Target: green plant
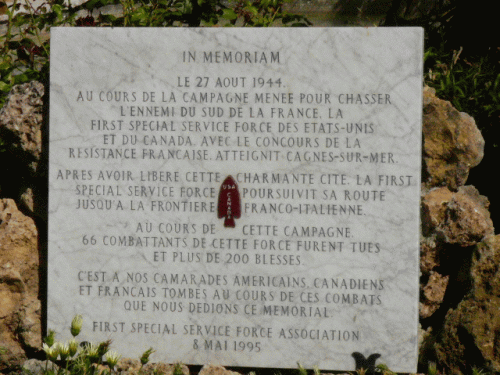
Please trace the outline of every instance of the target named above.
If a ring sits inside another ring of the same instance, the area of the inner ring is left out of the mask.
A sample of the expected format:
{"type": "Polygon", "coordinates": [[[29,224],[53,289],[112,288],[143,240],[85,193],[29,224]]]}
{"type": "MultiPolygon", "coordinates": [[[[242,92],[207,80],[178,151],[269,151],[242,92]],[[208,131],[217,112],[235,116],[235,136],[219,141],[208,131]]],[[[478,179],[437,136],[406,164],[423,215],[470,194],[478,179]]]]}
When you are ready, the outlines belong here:
{"type": "Polygon", "coordinates": [[[106,353],[106,361],[110,370],[113,371],[116,366],[118,362],[121,357],[118,353],[113,351],[114,352],[110,352],[106,353]]]}
{"type": "Polygon", "coordinates": [[[460,111],[466,112],[475,118],[488,117],[500,113],[500,73],[497,66],[486,57],[482,57],[474,61],[461,58],[462,49],[446,52],[442,49],[431,47],[426,52],[424,57],[426,66],[425,75],[426,83],[435,88],[437,96],[450,101],[460,111]]]}
{"type": "Polygon", "coordinates": [[[472,116],[487,142],[494,147],[498,146],[500,133],[500,61],[496,61],[489,56],[483,56],[475,58],[466,58],[462,56],[462,49],[455,50],[448,52],[443,48],[430,47],[426,51],[424,58],[425,68],[425,83],[436,89],[436,94],[439,98],[450,101],[455,108],[472,116]]]}
{"type": "Polygon", "coordinates": [[[70,327],[70,331],[73,337],[75,337],[79,335],[83,326],[83,319],[81,315],[76,315],[73,319],[70,327]]]}
{"type": "Polygon", "coordinates": [[[45,17],[37,18],[36,15],[39,10],[33,8],[31,2],[27,2],[22,7],[18,0],[15,0],[7,6],[4,2],[0,2],[0,6],[3,6],[6,10],[7,20],[4,34],[0,35],[0,104],[3,104],[5,94],[11,89],[13,85],[27,82],[34,79],[40,79],[44,73],[43,68],[48,60],[49,52],[47,43],[42,36],[44,28],[45,17]]]}
{"type": "Polygon", "coordinates": [[[384,364],[380,364],[376,366],[376,371],[379,372],[383,375],[396,375],[396,373],[390,370],[388,366],[384,364]]]}
{"type": "Polygon", "coordinates": [[[484,375],[487,373],[482,369],[473,368],[472,371],[472,375],[484,375]]]}
{"type": "Polygon", "coordinates": [[[43,342],[49,347],[50,347],[54,345],[55,337],[55,331],[53,330],[49,330],[48,334],[45,338],[44,336],[43,342]]]}
{"type": "Polygon", "coordinates": [[[184,374],[183,369],[183,364],[178,362],[174,364],[173,375],[182,375],[184,374]]]}
{"type": "Polygon", "coordinates": [[[298,367],[298,375],[307,375],[307,370],[299,363],[297,363],[298,367]]]}
{"type": "MultiPolygon", "coordinates": [[[[68,343],[62,343],[55,341],[55,332],[50,330],[48,336],[44,338],[43,349],[46,355],[48,362],[42,375],[112,375],[121,357],[118,353],[109,350],[112,342],[111,340],[104,341],[97,344],[85,342],[79,345],[75,338],[80,334],[83,324],[83,319],[81,315],[77,315],[73,320],[70,329],[73,338],[68,343]],[[49,361],[57,365],[54,370],[47,365],[49,361]],[[106,359],[105,363],[102,358],[106,359]]],[[[149,348],[142,355],[140,359],[141,363],[141,372],[143,366],[149,362],[149,357],[154,352],[153,348],[149,348]]],[[[182,375],[182,364],[176,364],[174,371],[174,375],[182,375]]]]}
{"type": "Polygon", "coordinates": [[[429,362],[428,367],[428,375],[438,375],[437,366],[435,362],[429,362]]]}
{"type": "Polygon", "coordinates": [[[147,364],[149,362],[149,358],[151,354],[155,352],[156,351],[152,348],[150,348],[144,352],[140,359],[141,365],[143,366],[147,364]]]}
{"type": "MultiPolygon", "coordinates": [[[[297,369],[299,375],[306,375],[308,374],[307,369],[306,369],[299,363],[297,363],[298,369],[298,371],[297,369]]],[[[313,374],[315,375],[319,375],[321,374],[320,370],[318,366],[313,366],[313,374]]],[[[252,373],[248,374],[251,375],[252,373]]],[[[253,373],[254,375],[256,374],[254,373],[253,373]]]]}
{"type": "Polygon", "coordinates": [[[303,16],[286,13],[283,9],[284,0],[127,0],[90,0],[78,6],[72,6],[71,2],[62,0],[46,0],[36,8],[31,1],[21,4],[20,0],[14,0],[9,4],[0,0],[0,7],[6,9],[5,31],[0,36],[0,107],[4,102],[7,94],[14,85],[34,80],[47,81],[50,51],[50,29],[55,26],[140,27],[203,26],[255,26],[259,27],[275,25],[292,26],[306,26],[311,23],[303,16]],[[118,8],[117,14],[102,14],[101,9],[109,4],[118,8]],[[93,16],[99,12],[99,16],[93,16]]]}

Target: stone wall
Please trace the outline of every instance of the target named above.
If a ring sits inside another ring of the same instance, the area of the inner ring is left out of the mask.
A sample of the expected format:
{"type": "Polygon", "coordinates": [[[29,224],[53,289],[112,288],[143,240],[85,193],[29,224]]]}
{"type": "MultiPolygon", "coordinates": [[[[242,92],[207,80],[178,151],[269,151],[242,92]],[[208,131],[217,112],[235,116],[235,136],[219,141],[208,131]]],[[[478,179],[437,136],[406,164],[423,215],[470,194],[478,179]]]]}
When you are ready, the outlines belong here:
{"type": "MultiPolygon", "coordinates": [[[[432,89],[424,88],[421,223],[420,363],[424,371],[430,362],[435,362],[448,373],[471,373],[473,367],[500,372],[500,236],[495,236],[486,198],[472,186],[465,186],[469,170],[480,163],[483,156],[484,140],[471,117],[454,109],[450,103],[436,98],[432,89]]],[[[28,358],[44,358],[40,350],[43,322],[42,304],[45,299],[47,200],[46,148],[43,141],[46,135],[46,108],[48,104],[43,85],[37,82],[14,87],[0,113],[0,138],[7,142],[0,157],[0,372],[6,373],[19,369],[28,358]]]]}

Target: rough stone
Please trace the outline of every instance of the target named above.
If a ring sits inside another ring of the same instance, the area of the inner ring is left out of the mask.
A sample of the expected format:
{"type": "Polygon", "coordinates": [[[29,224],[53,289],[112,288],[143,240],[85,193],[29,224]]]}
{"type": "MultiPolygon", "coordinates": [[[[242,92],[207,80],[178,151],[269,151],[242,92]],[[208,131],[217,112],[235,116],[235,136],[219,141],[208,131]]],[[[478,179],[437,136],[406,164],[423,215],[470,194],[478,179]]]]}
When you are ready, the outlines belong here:
{"type": "Polygon", "coordinates": [[[204,365],[200,371],[198,375],[241,375],[237,372],[231,371],[221,366],[209,364],[210,365],[204,365]]]}
{"type": "Polygon", "coordinates": [[[33,220],[23,215],[17,208],[13,200],[4,198],[0,203],[0,266],[0,330],[0,342],[4,352],[0,359],[0,370],[18,367],[25,359],[25,349],[29,347],[36,348],[41,346],[41,306],[38,296],[38,288],[39,284],[38,269],[37,231],[33,220]]]}
{"type": "MultiPolygon", "coordinates": [[[[142,367],[140,361],[136,359],[126,358],[122,358],[112,372],[121,375],[138,375],[173,375],[177,365],[180,369],[183,375],[190,375],[189,369],[186,365],[180,364],[153,363],[149,363],[142,367]]],[[[22,370],[26,373],[33,375],[40,375],[44,373],[46,368],[55,372],[60,368],[57,365],[49,361],[43,361],[36,359],[29,359],[22,364],[22,370]]],[[[95,365],[97,372],[95,373],[104,374],[109,373],[109,368],[105,365],[95,365]]]]}
{"type": "Polygon", "coordinates": [[[436,98],[434,89],[425,86],[423,102],[423,182],[427,187],[446,186],[451,190],[456,190],[466,182],[470,169],[479,164],[484,154],[484,140],[472,117],[465,113],[457,111],[449,102],[436,98]]]}
{"type": "Polygon", "coordinates": [[[459,245],[463,247],[472,246],[479,242],[486,236],[494,233],[494,229],[488,209],[489,203],[486,197],[479,195],[479,192],[472,186],[460,187],[457,192],[452,192],[448,188],[444,187],[432,189],[423,197],[422,202],[423,207],[422,214],[422,221],[423,231],[427,236],[435,232],[439,241],[449,244],[459,245]]]}
{"type": "Polygon", "coordinates": [[[0,358],[0,371],[18,367],[26,358],[23,348],[19,344],[16,339],[16,333],[19,321],[19,312],[26,289],[20,275],[17,271],[10,269],[8,265],[4,265],[0,270],[0,301],[2,301],[0,308],[0,341],[2,348],[2,355],[0,358]]]}
{"type": "Polygon", "coordinates": [[[46,370],[52,370],[55,374],[60,367],[52,362],[47,360],[43,361],[36,359],[29,359],[23,363],[22,367],[23,373],[31,375],[39,375],[43,374],[46,370]]]}
{"type": "Polygon", "coordinates": [[[436,351],[440,364],[446,368],[448,373],[471,373],[472,368],[485,368],[494,373],[500,372],[500,240],[500,235],[488,237],[476,247],[472,261],[471,274],[473,281],[473,287],[471,292],[454,310],[450,310],[447,314],[440,342],[436,346],[436,351]]]}
{"type": "Polygon", "coordinates": [[[444,276],[434,271],[431,271],[429,279],[427,283],[423,288],[422,299],[420,306],[420,317],[423,319],[430,317],[439,307],[443,300],[449,280],[449,276],[444,276]]]}
{"type": "Polygon", "coordinates": [[[180,364],[153,363],[149,363],[143,367],[142,373],[158,375],[174,375],[174,371],[176,370],[176,366],[180,366],[179,370],[181,371],[183,375],[189,375],[190,373],[189,369],[186,365],[180,364]]]}
{"type": "Polygon", "coordinates": [[[116,368],[116,371],[123,374],[135,374],[139,371],[141,367],[141,363],[138,359],[122,358],[118,361],[116,368]]]}
{"type": "Polygon", "coordinates": [[[428,352],[431,351],[432,353],[432,348],[434,345],[432,330],[432,326],[425,329],[419,323],[418,330],[418,337],[419,359],[419,365],[425,367],[428,361],[428,352]]]}
{"type": "Polygon", "coordinates": [[[423,275],[429,275],[431,271],[440,266],[440,250],[441,252],[440,244],[436,242],[433,238],[430,237],[422,238],[420,243],[421,247],[420,256],[420,270],[423,275]]]}
{"type": "Polygon", "coordinates": [[[42,151],[42,137],[43,103],[44,87],[42,83],[35,81],[20,85],[14,86],[10,93],[7,101],[0,111],[0,127],[3,127],[3,131],[8,130],[14,142],[13,146],[20,149],[31,157],[30,167],[35,171],[42,151]]]}
{"type": "Polygon", "coordinates": [[[189,369],[186,365],[180,364],[168,364],[160,362],[161,363],[148,363],[142,367],[140,361],[136,359],[127,358],[123,358],[119,360],[119,361],[115,369],[116,373],[123,375],[131,375],[140,374],[149,375],[147,374],[156,375],[173,375],[176,368],[176,366],[180,366],[180,369],[183,375],[190,375],[189,369]]]}
{"type": "Polygon", "coordinates": [[[39,184],[43,184],[43,174],[41,166],[42,146],[43,106],[44,85],[36,80],[25,84],[14,86],[8,95],[7,101],[0,110],[0,136],[7,150],[0,154],[0,192],[1,196],[13,198],[26,210],[39,216],[43,216],[44,200],[36,201],[33,191],[39,184]]]}

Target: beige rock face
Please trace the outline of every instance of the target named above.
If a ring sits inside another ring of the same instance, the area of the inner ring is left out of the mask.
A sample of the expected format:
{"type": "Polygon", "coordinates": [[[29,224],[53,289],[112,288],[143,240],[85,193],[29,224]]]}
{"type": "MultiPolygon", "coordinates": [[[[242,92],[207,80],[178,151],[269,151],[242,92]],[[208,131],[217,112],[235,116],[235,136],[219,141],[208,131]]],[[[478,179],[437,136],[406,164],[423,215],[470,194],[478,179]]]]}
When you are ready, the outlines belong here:
{"type": "Polygon", "coordinates": [[[23,215],[17,208],[13,200],[4,199],[0,201],[0,335],[0,342],[5,352],[0,361],[0,371],[4,369],[19,366],[25,357],[25,347],[39,348],[41,344],[41,306],[38,296],[39,285],[38,266],[39,261],[38,254],[37,232],[33,220],[23,215]]]}
{"type": "Polygon", "coordinates": [[[221,366],[213,365],[206,365],[204,366],[203,366],[198,375],[240,375],[236,372],[228,370],[221,366]]]}
{"type": "Polygon", "coordinates": [[[43,103],[42,99],[44,92],[44,86],[39,82],[34,81],[21,85],[15,86],[9,95],[9,99],[2,108],[0,112],[0,123],[3,127],[11,132],[14,142],[14,147],[17,147],[28,155],[33,159],[30,163],[30,167],[36,172],[37,161],[40,157],[42,150],[42,109],[43,103]]]}
{"type": "Polygon", "coordinates": [[[137,374],[152,375],[174,375],[174,373],[179,374],[186,375],[190,375],[189,369],[186,365],[180,364],[149,363],[142,367],[141,362],[137,359],[121,358],[118,363],[115,370],[122,375],[133,375],[137,374]]]}
{"type": "Polygon", "coordinates": [[[421,249],[420,254],[420,269],[421,273],[427,276],[429,275],[431,271],[440,266],[440,254],[441,248],[440,244],[435,242],[434,239],[430,238],[422,237],[420,245],[421,249]]]}
{"type": "Polygon", "coordinates": [[[431,316],[439,307],[443,300],[449,280],[449,276],[444,276],[434,271],[431,271],[429,279],[427,283],[423,288],[423,301],[420,306],[420,317],[425,319],[431,316]]]}
{"type": "Polygon", "coordinates": [[[5,104],[0,111],[0,137],[7,146],[10,159],[7,164],[3,159],[0,168],[0,196],[8,196],[18,200],[18,204],[22,204],[24,208],[33,213],[37,210],[36,214],[40,216],[46,199],[41,199],[37,202],[40,207],[36,207],[33,191],[41,183],[36,180],[44,174],[40,171],[40,160],[42,153],[43,98],[44,92],[44,86],[39,82],[34,81],[29,83],[16,86],[12,89],[5,104]]]}
{"type": "MultiPolygon", "coordinates": [[[[471,168],[477,165],[483,157],[484,141],[472,118],[455,110],[449,103],[435,97],[434,90],[426,88],[424,92],[422,202],[421,222],[422,226],[421,251],[421,284],[420,319],[432,325],[424,327],[426,334],[420,349],[420,363],[427,368],[427,359],[438,362],[438,367],[449,373],[471,373],[473,367],[488,366],[498,372],[492,353],[500,347],[499,334],[493,333],[486,335],[488,329],[499,332],[493,312],[500,311],[492,298],[485,298],[479,302],[475,296],[478,292],[477,277],[471,276],[479,266],[470,267],[469,260],[473,247],[495,233],[488,209],[489,201],[472,186],[464,186],[471,168]],[[466,293],[467,281],[471,277],[475,280],[475,292],[462,301],[456,308],[448,313],[444,327],[441,322],[447,309],[458,304],[456,297],[466,293]],[[446,289],[464,287],[463,290],[446,289]],[[487,340],[479,337],[489,336],[487,340]]],[[[490,294],[500,294],[500,286],[496,285],[489,289],[490,294]]],[[[496,258],[488,263],[499,265],[500,259],[496,258]]]]}
{"type": "MultiPolygon", "coordinates": [[[[446,187],[433,188],[422,196],[422,231],[424,236],[421,241],[421,248],[420,261],[422,277],[421,282],[420,315],[421,319],[429,318],[438,310],[444,299],[447,287],[450,283],[450,275],[442,274],[441,268],[447,269],[449,273],[452,268],[460,269],[464,267],[459,261],[456,265],[444,264],[441,258],[443,252],[448,252],[445,263],[454,258],[450,254],[450,246],[456,246],[460,248],[467,248],[476,244],[486,237],[495,233],[488,209],[489,202],[486,197],[479,195],[478,191],[472,186],[462,186],[455,192],[451,191],[446,187]]],[[[460,254],[460,259],[463,259],[463,254],[460,254]]]]}
{"type": "Polygon", "coordinates": [[[141,363],[138,359],[122,358],[121,358],[118,363],[116,367],[117,371],[123,374],[137,374],[141,367],[141,363]]]}
{"type": "Polygon", "coordinates": [[[474,245],[480,241],[486,236],[494,233],[494,229],[488,209],[489,203],[486,197],[480,195],[478,191],[472,185],[458,188],[458,192],[452,192],[448,188],[444,187],[434,189],[424,196],[422,200],[423,211],[422,216],[422,222],[424,233],[436,233],[438,240],[445,243],[457,245],[465,247],[474,245]]]}
{"type": "Polygon", "coordinates": [[[464,113],[458,112],[449,102],[436,98],[434,89],[427,87],[424,89],[423,108],[423,161],[424,165],[423,182],[426,187],[446,186],[451,190],[456,190],[466,182],[470,168],[479,164],[483,157],[484,151],[484,140],[472,117],[464,113]]]}
{"type": "Polygon", "coordinates": [[[446,366],[448,373],[472,373],[473,368],[486,368],[493,373],[500,373],[500,252],[500,235],[489,237],[477,245],[472,262],[471,274],[473,279],[473,288],[471,294],[459,304],[457,308],[448,312],[441,340],[436,346],[439,362],[446,366]]]}

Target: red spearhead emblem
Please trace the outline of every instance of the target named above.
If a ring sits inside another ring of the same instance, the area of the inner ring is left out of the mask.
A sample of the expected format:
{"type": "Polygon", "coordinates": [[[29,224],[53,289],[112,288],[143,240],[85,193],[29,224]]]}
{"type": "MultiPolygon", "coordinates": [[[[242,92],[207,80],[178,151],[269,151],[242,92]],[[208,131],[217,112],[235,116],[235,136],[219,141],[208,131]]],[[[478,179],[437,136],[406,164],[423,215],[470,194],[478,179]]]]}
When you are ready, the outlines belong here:
{"type": "Polygon", "coordinates": [[[228,176],[223,182],[220,189],[219,193],[218,204],[218,218],[225,218],[224,223],[224,227],[228,227],[235,228],[235,218],[237,219],[241,217],[241,212],[240,197],[237,184],[232,176],[228,176]]]}

